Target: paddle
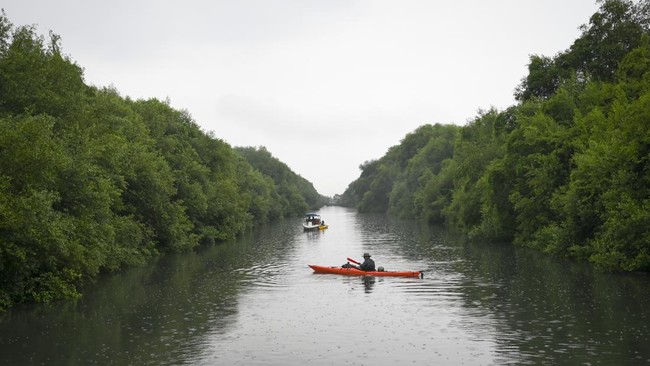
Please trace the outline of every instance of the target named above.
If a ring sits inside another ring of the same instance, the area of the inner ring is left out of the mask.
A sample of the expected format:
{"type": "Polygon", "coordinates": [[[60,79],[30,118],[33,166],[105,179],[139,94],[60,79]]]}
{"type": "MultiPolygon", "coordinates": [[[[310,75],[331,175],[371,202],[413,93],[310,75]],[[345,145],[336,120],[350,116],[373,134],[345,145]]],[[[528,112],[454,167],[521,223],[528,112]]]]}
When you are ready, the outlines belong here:
{"type": "Polygon", "coordinates": [[[353,259],[348,257],[347,260],[358,265],[361,265],[361,263],[353,259]]]}

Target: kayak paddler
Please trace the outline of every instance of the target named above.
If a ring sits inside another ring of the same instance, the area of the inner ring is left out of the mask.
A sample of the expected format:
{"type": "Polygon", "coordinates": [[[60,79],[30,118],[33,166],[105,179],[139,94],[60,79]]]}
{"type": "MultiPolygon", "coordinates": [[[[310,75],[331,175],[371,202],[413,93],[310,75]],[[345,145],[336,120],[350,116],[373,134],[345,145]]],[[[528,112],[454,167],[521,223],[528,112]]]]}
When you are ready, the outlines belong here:
{"type": "Polygon", "coordinates": [[[371,259],[371,255],[367,252],[363,254],[364,262],[357,268],[364,271],[375,271],[375,264],[374,260],[371,259]]]}

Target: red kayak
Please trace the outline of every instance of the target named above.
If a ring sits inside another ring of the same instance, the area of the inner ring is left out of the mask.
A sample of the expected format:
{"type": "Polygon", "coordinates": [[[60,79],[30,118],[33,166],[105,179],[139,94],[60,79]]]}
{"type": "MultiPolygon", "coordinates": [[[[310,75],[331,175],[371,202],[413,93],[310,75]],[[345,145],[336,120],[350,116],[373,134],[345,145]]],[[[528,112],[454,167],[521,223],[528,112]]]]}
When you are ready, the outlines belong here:
{"type": "Polygon", "coordinates": [[[423,278],[423,271],[365,271],[354,268],[330,267],[326,266],[312,265],[308,265],[313,269],[315,273],[337,274],[341,275],[358,276],[382,276],[405,277],[414,277],[423,278]]]}

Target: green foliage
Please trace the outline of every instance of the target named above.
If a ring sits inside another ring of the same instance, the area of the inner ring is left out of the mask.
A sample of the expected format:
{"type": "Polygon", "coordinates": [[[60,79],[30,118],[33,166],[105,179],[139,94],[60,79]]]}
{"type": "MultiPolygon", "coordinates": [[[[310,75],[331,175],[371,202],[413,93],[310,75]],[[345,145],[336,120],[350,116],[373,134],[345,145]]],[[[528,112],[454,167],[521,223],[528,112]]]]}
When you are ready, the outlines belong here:
{"type": "Polygon", "coordinates": [[[4,38],[0,43],[6,45],[1,47],[0,66],[0,108],[13,111],[19,113],[27,110],[34,114],[45,113],[58,117],[75,111],[76,102],[81,96],[86,87],[83,83],[81,68],[60,54],[59,37],[51,33],[51,44],[46,48],[42,37],[37,37],[34,26],[26,26],[17,28],[13,33],[9,42],[9,31],[3,33],[4,38]]]}
{"type": "Polygon", "coordinates": [[[650,223],[650,201],[646,199],[640,202],[632,197],[618,197],[617,202],[610,202],[613,207],[608,207],[611,214],[605,220],[599,234],[594,241],[594,250],[591,259],[597,265],[608,270],[641,271],[650,271],[650,249],[648,244],[650,240],[650,232],[646,229],[650,223]]]}
{"type": "Polygon", "coordinates": [[[621,84],[624,85],[626,94],[633,98],[639,98],[643,93],[648,91],[648,85],[650,85],[650,35],[644,34],[642,38],[640,47],[633,50],[624,57],[617,72],[617,77],[621,84]]]}
{"type": "Polygon", "coordinates": [[[449,223],[464,230],[477,236],[481,225],[482,211],[485,205],[489,205],[486,201],[488,192],[482,178],[491,162],[503,155],[505,132],[511,129],[514,121],[510,111],[502,112],[492,110],[485,112],[481,112],[475,120],[461,130],[459,138],[456,142],[453,158],[455,162],[453,176],[454,181],[450,203],[442,212],[449,223]]]}
{"type": "MultiPolygon", "coordinates": [[[[416,217],[424,219],[428,222],[433,223],[443,223],[445,218],[442,210],[451,204],[452,194],[454,183],[455,161],[451,159],[446,159],[441,162],[441,169],[439,174],[434,174],[430,169],[425,169],[418,180],[419,188],[413,195],[414,215],[416,217]]],[[[407,217],[407,213],[402,210],[401,217],[407,217]]]]}
{"type": "Polygon", "coordinates": [[[650,116],[650,93],[646,92],[639,99],[628,102],[624,96],[614,104],[609,114],[605,115],[597,111],[585,117],[585,122],[591,125],[591,138],[574,157],[576,166],[571,173],[571,180],[566,191],[557,199],[560,212],[566,219],[568,236],[574,244],[567,249],[571,252],[589,258],[595,263],[608,269],[639,270],[648,270],[647,255],[649,246],[647,226],[643,224],[647,216],[650,176],[649,156],[650,150],[649,120],[650,116]]]}
{"type": "Polygon", "coordinates": [[[250,179],[258,180],[265,179],[271,181],[276,189],[268,192],[263,192],[258,191],[259,194],[265,193],[265,196],[252,197],[259,202],[263,202],[264,206],[273,208],[273,212],[268,212],[276,217],[285,217],[302,215],[308,210],[312,210],[323,206],[326,202],[327,198],[318,194],[312,184],[302,177],[293,172],[288,166],[274,157],[263,147],[258,148],[250,147],[242,147],[235,150],[256,170],[255,174],[259,173],[261,176],[250,177],[250,179]]]}
{"type": "Polygon", "coordinates": [[[619,64],[625,55],[640,45],[641,37],[644,31],[643,24],[639,23],[637,16],[637,8],[631,0],[606,0],[601,3],[599,11],[592,15],[587,25],[581,27],[582,35],[574,42],[569,51],[560,57],[563,68],[571,68],[596,80],[600,81],[611,82],[615,81],[615,74],[619,64]]]}
{"type": "Polygon", "coordinates": [[[520,126],[510,134],[505,159],[511,170],[512,187],[510,193],[509,200],[513,205],[517,228],[515,238],[516,242],[538,248],[534,236],[538,227],[543,227],[553,221],[555,214],[548,204],[556,190],[565,185],[568,179],[568,167],[572,153],[568,129],[557,123],[554,119],[540,111],[531,117],[521,117],[520,126]]]}
{"type": "MultiPolygon", "coordinates": [[[[428,216],[429,214],[423,191],[427,183],[428,179],[422,179],[423,174],[432,177],[438,175],[442,169],[444,161],[452,157],[454,149],[454,143],[459,129],[455,126],[427,125],[421,127],[411,135],[418,137],[409,142],[405,139],[402,143],[409,143],[410,149],[403,149],[411,152],[407,155],[403,155],[403,159],[407,161],[406,167],[398,177],[389,197],[389,212],[402,217],[408,217],[415,211],[417,217],[428,216]]],[[[434,217],[429,218],[435,221],[434,217]]]]}
{"type": "Polygon", "coordinates": [[[453,153],[453,144],[458,130],[457,126],[445,126],[437,124],[422,126],[412,133],[408,134],[399,145],[391,147],[385,156],[378,160],[366,162],[360,166],[361,172],[359,179],[350,184],[337,203],[346,206],[357,206],[361,212],[389,212],[404,217],[411,216],[417,205],[421,211],[422,216],[428,215],[423,210],[423,206],[427,205],[422,199],[422,191],[427,182],[422,180],[421,176],[427,170],[436,174],[440,171],[444,160],[451,157],[453,153]]]}
{"type": "Polygon", "coordinates": [[[518,100],[529,100],[535,98],[547,98],[553,94],[566,76],[566,72],[559,67],[554,59],[546,56],[532,55],[528,67],[528,75],[523,79],[521,84],[516,91],[516,96],[518,100]]]}
{"type": "Polygon", "coordinates": [[[629,0],[605,0],[601,2],[600,10],[591,17],[588,24],[581,27],[582,33],[569,49],[560,53],[553,58],[536,55],[532,55],[528,66],[529,72],[517,89],[516,98],[521,101],[537,98],[545,99],[553,95],[565,81],[574,78],[581,80],[608,82],[615,82],[619,63],[630,52],[640,46],[643,34],[648,32],[648,0],[635,3],[629,0]]]}
{"type": "Polygon", "coordinates": [[[427,125],[405,138],[401,145],[391,148],[383,158],[363,164],[360,178],[351,183],[342,198],[362,210],[387,212],[404,217],[422,218],[432,222],[445,222],[473,238],[507,240],[555,255],[590,261],[599,268],[609,271],[650,271],[650,67],[650,1],[605,0],[570,48],[554,57],[532,56],[529,71],[516,92],[519,104],[501,112],[494,110],[483,112],[457,132],[454,143],[443,149],[449,139],[426,133],[427,125]]]}
{"type": "Polygon", "coordinates": [[[346,207],[354,207],[358,206],[363,196],[368,190],[377,171],[380,162],[376,160],[366,161],[358,167],[361,171],[360,177],[356,180],[350,183],[347,189],[338,199],[337,204],[346,207]]]}
{"type": "Polygon", "coordinates": [[[159,253],[185,251],[195,247],[233,238],[258,222],[289,215],[302,214],[307,207],[317,207],[323,200],[310,183],[292,173],[284,165],[286,179],[277,181],[259,172],[226,143],[202,131],[186,112],[174,110],[158,100],[131,101],[110,88],[99,89],[84,85],[81,68],[60,53],[59,37],[51,33],[49,45],[30,27],[14,28],[3,13],[0,17],[0,310],[20,302],[45,302],[79,296],[78,287],[100,273],[140,264],[159,253]]]}

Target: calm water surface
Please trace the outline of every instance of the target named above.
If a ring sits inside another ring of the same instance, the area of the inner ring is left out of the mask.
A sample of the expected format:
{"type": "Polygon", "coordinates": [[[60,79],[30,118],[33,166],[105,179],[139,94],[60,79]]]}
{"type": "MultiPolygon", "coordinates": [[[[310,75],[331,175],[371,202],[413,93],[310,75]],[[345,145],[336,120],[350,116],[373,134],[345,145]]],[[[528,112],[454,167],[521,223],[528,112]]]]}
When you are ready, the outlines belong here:
{"type": "Polygon", "coordinates": [[[443,231],[380,216],[358,214],[353,210],[328,206],[320,211],[330,228],[322,232],[304,233],[297,218],[261,228],[234,242],[183,255],[164,257],[151,265],[99,280],[79,301],[15,309],[0,316],[0,365],[306,365],[384,365],[407,364],[442,365],[637,365],[650,364],[650,282],[648,276],[610,275],[594,273],[588,266],[558,260],[507,245],[461,244],[443,231]],[[342,265],[348,256],[359,260],[363,252],[370,252],[378,265],[390,270],[425,270],[425,279],[358,277],[314,274],[307,264],[342,265]]]}

